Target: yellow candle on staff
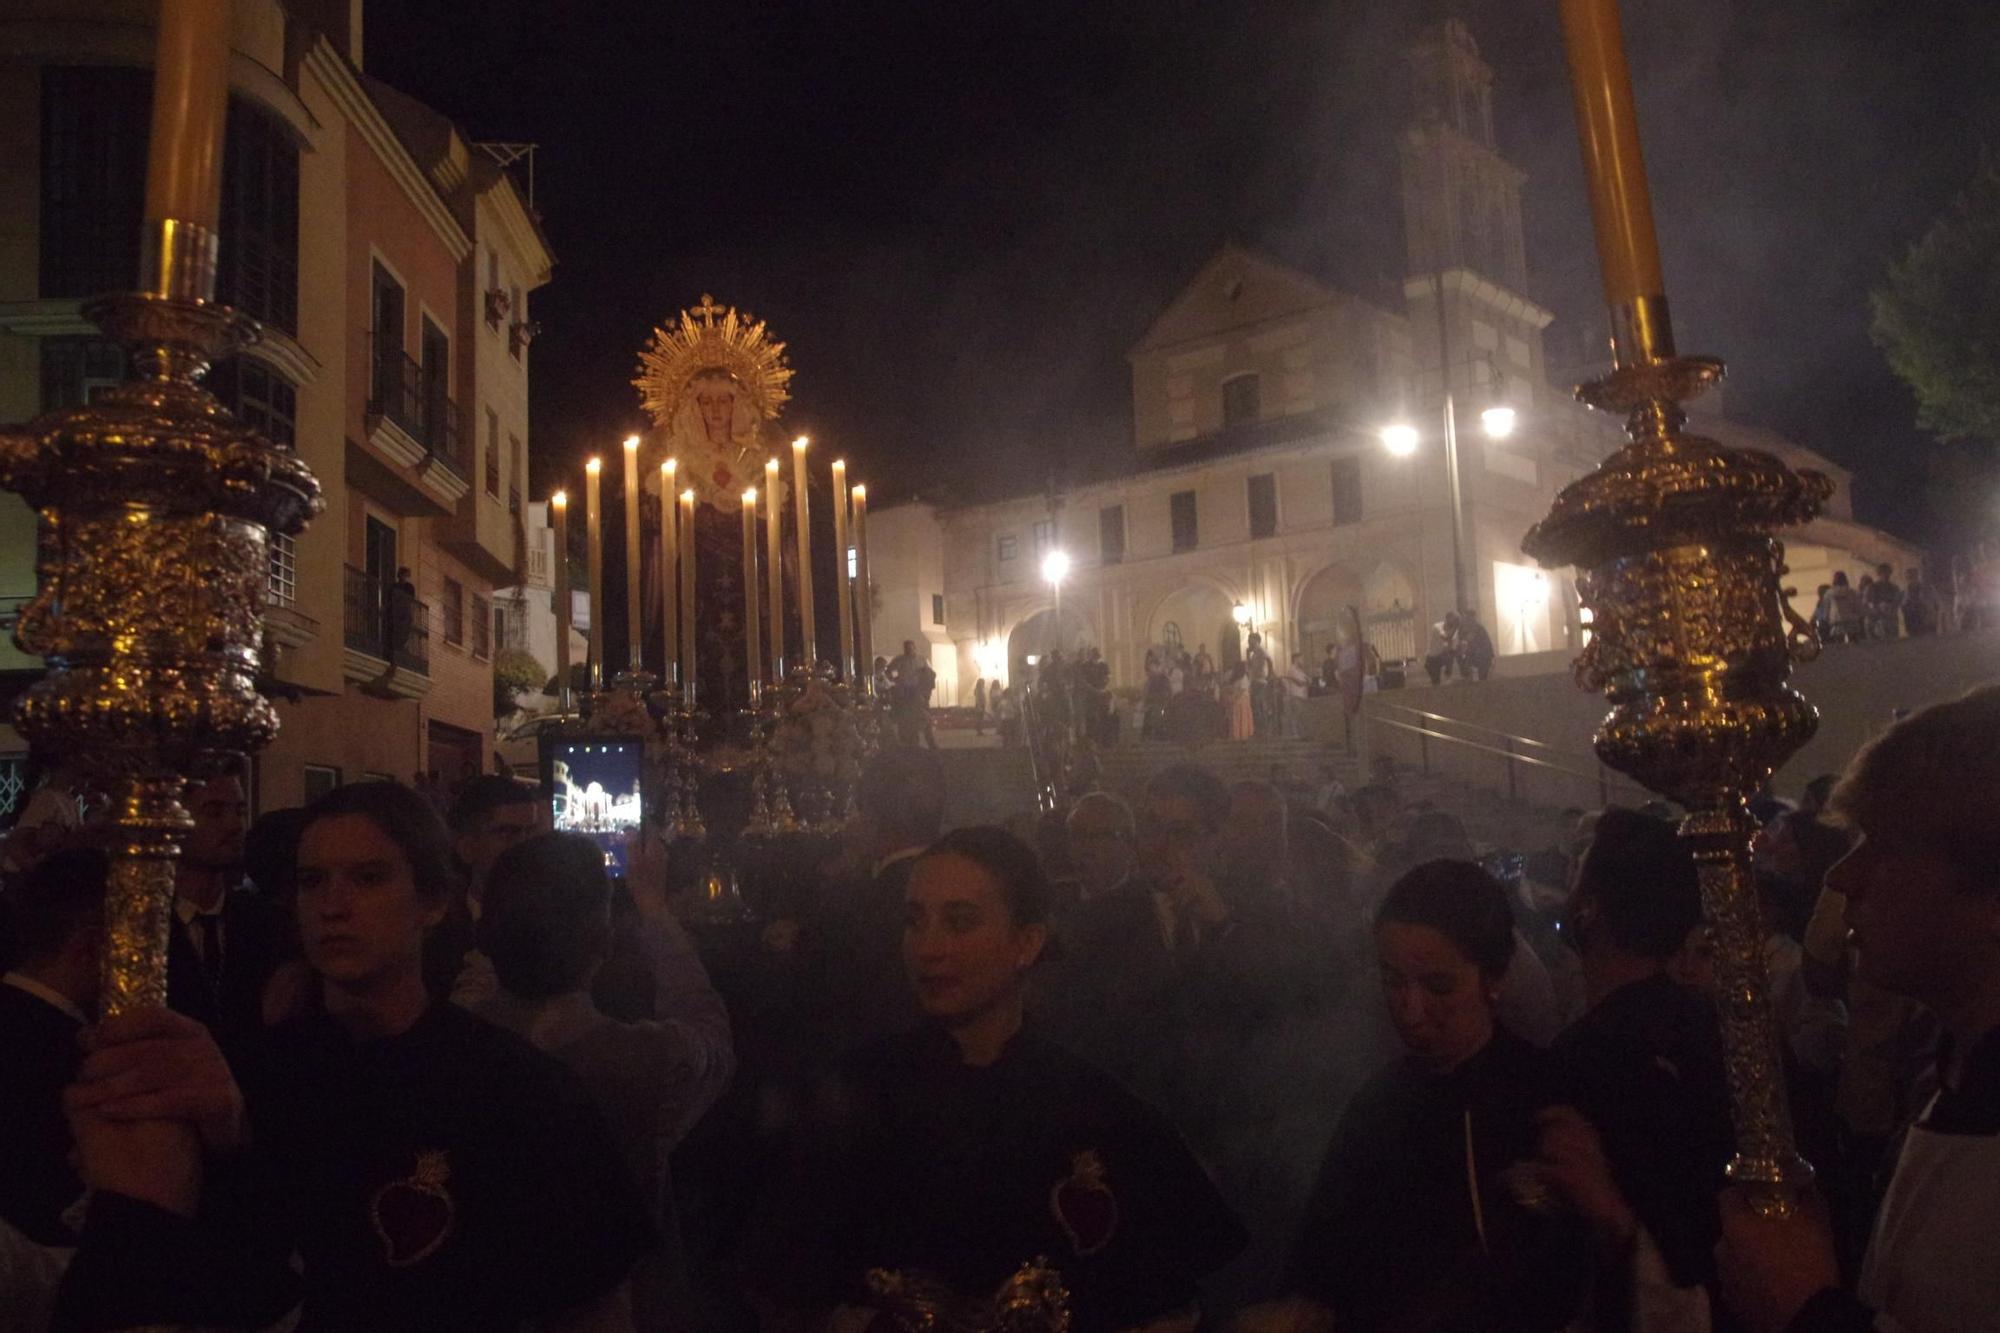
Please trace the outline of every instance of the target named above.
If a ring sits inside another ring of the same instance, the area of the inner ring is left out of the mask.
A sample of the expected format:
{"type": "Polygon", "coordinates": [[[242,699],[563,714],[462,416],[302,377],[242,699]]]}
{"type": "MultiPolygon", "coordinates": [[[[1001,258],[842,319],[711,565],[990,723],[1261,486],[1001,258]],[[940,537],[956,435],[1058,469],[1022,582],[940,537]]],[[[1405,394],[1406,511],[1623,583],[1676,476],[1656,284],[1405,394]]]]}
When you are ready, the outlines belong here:
{"type": "Polygon", "coordinates": [[[1607,304],[1616,307],[1665,292],[1617,2],[1613,0],[1561,0],[1560,11],[1607,304]]]}
{"type": "Polygon", "coordinates": [[[854,653],[851,597],[852,587],[849,564],[848,511],[849,498],[846,483],[846,465],[844,460],[835,460],[831,465],[836,553],[837,622],[839,643],[836,659],[842,680],[851,684],[854,679],[854,653]]]}
{"type": "Polygon", "coordinates": [[[556,619],[556,674],[559,711],[567,714],[570,708],[571,676],[570,650],[571,610],[567,557],[568,545],[567,496],[565,491],[557,490],[551,496],[550,503],[554,529],[554,546],[552,566],[553,600],[556,619]]]}
{"type": "Polygon", "coordinates": [[[801,660],[809,672],[816,672],[818,664],[810,542],[809,491],[807,476],[806,453],[809,443],[807,437],[801,435],[793,442],[795,499],[794,512],[797,527],[798,583],[802,637],[801,660]]]}
{"type": "Polygon", "coordinates": [[[763,674],[760,635],[756,540],[756,519],[757,491],[755,487],[744,490],[742,497],[742,519],[745,646],[749,705],[755,707],[759,699],[763,674]]]}
{"type": "Polygon", "coordinates": [[[782,598],[781,511],[779,464],[775,458],[766,461],[765,516],[766,601],[768,652],[771,665],[771,679],[780,684],[783,680],[784,639],[782,598]]]}
{"type": "Polygon", "coordinates": [[[681,665],[685,706],[692,709],[697,703],[696,585],[695,494],[691,488],[681,491],[679,506],[680,594],[681,614],[681,665]]]}
{"type": "Polygon", "coordinates": [[[643,627],[639,491],[637,458],[640,441],[638,436],[632,434],[623,441],[624,454],[626,582],[626,607],[628,623],[626,671],[638,672],[643,662],[643,627]]]}
{"type": "Polygon", "coordinates": [[[853,540],[856,553],[856,606],[858,677],[866,694],[872,697],[874,690],[874,656],[872,650],[872,601],[866,538],[866,484],[856,484],[851,490],[853,513],[853,540]]]}
{"type": "Polygon", "coordinates": [[[156,220],[170,219],[213,228],[218,224],[222,153],[233,6],[224,0],[160,0],[151,128],[146,184],[145,217],[156,220]]]}
{"type": "Polygon", "coordinates": [[[677,634],[678,606],[678,583],[676,566],[678,543],[675,503],[676,459],[670,458],[661,463],[660,508],[660,581],[662,592],[662,643],[663,687],[670,691],[678,687],[680,677],[680,658],[677,634]]]}
{"type": "Polygon", "coordinates": [[[603,681],[603,607],[600,490],[601,459],[592,456],[586,463],[586,524],[588,588],[590,610],[589,637],[589,685],[593,693],[601,690],[603,681]]]}

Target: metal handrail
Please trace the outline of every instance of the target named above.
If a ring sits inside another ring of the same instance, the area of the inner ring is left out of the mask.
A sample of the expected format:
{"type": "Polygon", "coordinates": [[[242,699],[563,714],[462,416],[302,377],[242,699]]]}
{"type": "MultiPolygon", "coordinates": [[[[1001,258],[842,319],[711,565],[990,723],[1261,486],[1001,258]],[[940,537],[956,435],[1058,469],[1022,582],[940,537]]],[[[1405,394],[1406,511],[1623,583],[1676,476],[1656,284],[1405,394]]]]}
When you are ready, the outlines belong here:
{"type": "Polygon", "coordinates": [[[1502,730],[1423,710],[1405,704],[1378,700],[1372,706],[1376,708],[1390,708],[1422,718],[1428,721],[1442,723],[1468,730],[1502,738],[1516,744],[1525,745],[1574,758],[1586,758],[1595,763],[1594,757],[1586,756],[1531,738],[1507,733],[1502,730]]]}
{"type": "MultiPolygon", "coordinates": [[[[1542,742],[1470,723],[1460,725],[1501,738],[1503,745],[1494,746],[1394,718],[1377,716],[1372,721],[1418,735],[1421,739],[1420,760],[1423,771],[1429,773],[1428,741],[1432,738],[1506,760],[1508,799],[1518,799],[1518,777],[1515,765],[1524,764],[1596,783],[1601,804],[1609,805],[1613,788],[1619,788],[1644,800],[1654,799],[1654,793],[1624,778],[1614,776],[1598,759],[1590,758],[1591,771],[1517,752],[1513,747],[1517,744],[1531,746],[1559,755],[1578,758],[1573,752],[1561,750],[1542,742]]],[[[1397,704],[1380,704],[1435,721],[1454,723],[1458,720],[1397,704]]]]}
{"type": "Polygon", "coordinates": [[[1057,809],[1060,801],[1058,788],[1059,774],[1044,776],[1050,769],[1043,752],[1044,740],[1038,700],[1038,689],[1023,689],[1020,694],[1021,721],[1031,769],[1031,778],[1035,787],[1038,809],[1045,813],[1057,809]]]}

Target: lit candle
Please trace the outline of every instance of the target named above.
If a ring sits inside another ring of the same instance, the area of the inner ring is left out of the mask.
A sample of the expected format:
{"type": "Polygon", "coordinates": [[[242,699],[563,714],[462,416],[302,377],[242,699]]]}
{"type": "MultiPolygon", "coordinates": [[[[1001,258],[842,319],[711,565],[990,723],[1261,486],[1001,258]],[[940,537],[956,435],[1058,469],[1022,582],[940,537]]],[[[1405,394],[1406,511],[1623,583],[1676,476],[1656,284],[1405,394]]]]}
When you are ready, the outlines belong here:
{"type": "Polygon", "coordinates": [[[1665,292],[1620,20],[1616,0],[1561,0],[1560,11],[1606,300],[1615,309],[1665,292]]]}
{"type": "Polygon", "coordinates": [[[749,706],[754,708],[759,701],[763,672],[762,653],[760,635],[756,539],[757,488],[745,489],[742,495],[742,519],[745,646],[749,706]]]}
{"type": "Polygon", "coordinates": [[[626,607],[628,623],[626,672],[637,673],[643,666],[643,629],[639,486],[637,457],[640,441],[636,434],[623,440],[624,455],[626,583],[626,607]]]}
{"type": "Polygon", "coordinates": [[[593,693],[602,690],[603,658],[603,606],[600,507],[600,485],[601,459],[592,456],[586,463],[586,526],[589,608],[589,686],[593,693]]]}
{"type": "Polygon", "coordinates": [[[662,592],[662,645],[663,685],[669,692],[677,688],[680,677],[680,661],[677,632],[678,608],[678,580],[675,566],[678,549],[678,536],[675,505],[676,458],[669,458],[661,463],[660,510],[660,581],[662,592]]]}
{"type": "Polygon", "coordinates": [[[765,513],[765,556],[767,568],[767,610],[771,680],[781,684],[784,677],[784,630],[782,596],[781,509],[779,465],[777,459],[766,460],[765,513]]]}
{"type": "Polygon", "coordinates": [[[558,489],[552,494],[550,502],[554,529],[554,546],[552,566],[553,598],[557,627],[555,652],[558,708],[559,713],[567,714],[570,710],[571,674],[570,651],[571,611],[567,558],[568,546],[567,494],[558,489]]]}
{"type": "Polygon", "coordinates": [[[685,705],[691,710],[697,702],[696,589],[695,493],[691,488],[681,491],[679,507],[680,603],[684,613],[681,617],[681,650],[680,657],[685,705]]]}
{"type": "Polygon", "coordinates": [[[806,456],[809,440],[802,435],[793,442],[795,491],[794,515],[797,527],[798,587],[801,622],[801,659],[809,673],[816,673],[818,664],[810,542],[809,495],[806,456]]]}
{"type": "Polygon", "coordinates": [[[839,640],[836,662],[843,681],[853,684],[854,678],[854,658],[852,609],[851,605],[852,583],[849,571],[848,507],[849,499],[846,483],[846,466],[844,460],[836,460],[831,464],[836,561],[837,617],[839,640]]]}
{"type": "Polygon", "coordinates": [[[160,0],[149,155],[144,216],[153,220],[174,220],[213,228],[218,224],[221,168],[233,6],[220,0],[160,0]]]}
{"type": "Polygon", "coordinates": [[[864,693],[872,697],[874,690],[874,656],[872,650],[872,600],[866,537],[866,484],[856,484],[851,490],[853,513],[853,542],[856,553],[856,606],[858,677],[863,683],[864,693]]]}

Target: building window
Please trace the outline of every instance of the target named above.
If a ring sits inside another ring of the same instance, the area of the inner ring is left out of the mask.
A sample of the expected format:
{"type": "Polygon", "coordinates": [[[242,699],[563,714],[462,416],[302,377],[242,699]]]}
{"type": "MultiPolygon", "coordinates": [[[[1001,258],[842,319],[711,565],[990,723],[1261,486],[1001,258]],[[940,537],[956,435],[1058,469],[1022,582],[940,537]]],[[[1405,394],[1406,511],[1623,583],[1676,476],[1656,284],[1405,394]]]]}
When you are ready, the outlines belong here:
{"type": "Polygon", "coordinates": [[[220,230],[222,239],[218,273],[218,299],[290,335],[297,332],[299,224],[299,168],[297,147],[281,124],[260,110],[236,100],[229,107],[225,142],[220,230]]]}
{"type": "Polygon", "coordinates": [[[522,497],[522,489],[521,478],[525,470],[525,454],[519,438],[510,434],[508,438],[508,457],[512,464],[509,497],[509,514],[517,516],[521,513],[522,497]]]}
{"type": "Polygon", "coordinates": [[[120,384],[124,377],[124,352],[118,345],[100,337],[84,335],[45,338],[40,341],[41,410],[49,411],[88,405],[99,391],[120,384]]]}
{"type": "Polygon", "coordinates": [[[440,615],[443,622],[444,641],[448,644],[462,646],[464,642],[464,594],[462,585],[456,580],[445,578],[442,582],[440,602],[440,615]]]}
{"type": "MultiPolygon", "coordinates": [[[[517,326],[526,324],[526,317],[519,286],[514,284],[510,289],[509,306],[509,319],[517,326]]],[[[510,335],[509,342],[510,352],[514,359],[519,360],[525,344],[522,338],[510,335]]]]}
{"type": "Polygon", "coordinates": [[[859,581],[858,548],[849,545],[847,552],[848,578],[852,581],[859,581]]]}
{"type": "Polygon", "coordinates": [[[1125,549],[1126,530],[1124,508],[1122,504],[1103,507],[1100,511],[1100,561],[1105,564],[1115,564],[1121,562],[1125,549]]]}
{"type": "Polygon", "coordinates": [[[1198,541],[1198,521],[1196,492],[1189,490],[1172,493],[1170,500],[1172,551],[1181,552],[1197,549],[1198,541]]]}
{"type": "Polygon", "coordinates": [[[1054,547],[1054,524],[1052,520],[1034,522],[1032,529],[1033,554],[1038,558],[1054,547]]]}
{"type": "Polygon", "coordinates": [[[491,650],[492,612],[487,598],[476,594],[471,597],[472,608],[471,617],[472,641],[471,647],[472,655],[479,660],[489,658],[491,650]]]}
{"type": "Polygon", "coordinates": [[[1363,516],[1361,472],[1361,464],[1358,456],[1346,456],[1333,459],[1331,465],[1333,522],[1338,526],[1360,522],[1363,516]]]}
{"type": "Polygon", "coordinates": [[[1274,474],[1266,473],[1249,476],[1247,485],[1250,536],[1254,539],[1275,537],[1278,527],[1277,493],[1274,474]]]}
{"type": "MultiPolygon", "coordinates": [[[[142,225],[152,83],[151,70],[106,65],[42,69],[39,295],[45,299],[88,296],[136,286],[139,241],[142,225]]],[[[253,106],[231,101],[223,145],[218,298],[287,333],[297,332],[298,150],[282,125],[253,106]]]]}
{"type": "Polygon", "coordinates": [[[931,597],[932,622],[934,626],[945,626],[945,599],[942,593],[934,593],[931,597]]]}
{"type": "Polygon", "coordinates": [[[487,447],[484,468],[484,481],[486,492],[489,496],[498,497],[501,471],[500,436],[497,412],[490,408],[486,410],[487,432],[487,447]]]}
{"type": "Polygon", "coordinates": [[[996,557],[999,562],[1013,562],[1018,556],[1018,540],[1014,534],[1005,534],[997,537],[996,542],[996,557]]]}
{"type": "Polygon", "coordinates": [[[267,584],[267,601],[269,605],[285,608],[294,606],[296,598],[297,568],[296,539],[289,535],[274,533],[270,536],[267,584]]]}
{"type": "Polygon", "coordinates": [[[42,298],[82,297],[135,287],[144,198],[152,78],[149,70],[109,66],[45,67],[42,72],[40,252],[39,293],[42,298]]]}
{"type": "Polygon", "coordinates": [[[303,767],[303,798],[305,803],[309,804],[333,791],[341,785],[341,771],[338,767],[305,763],[303,767]]]}
{"type": "Polygon", "coordinates": [[[239,355],[219,363],[208,373],[207,384],[211,393],[234,413],[238,420],[280,447],[293,448],[296,443],[297,389],[286,376],[253,357],[239,355]]]}
{"type": "Polygon", "coordinates": [[[1222,386],[1223,426],[1227,428],[1256,421],[1261,415],[1260,377],[1254,373],[1237,375],[1225,381],[1222,386]]]}
{"type": "Polygon", "coordinates": [[[1162,646],[1172,653],[1177,653],[1183,650],[1184,646],[1183,632],[1177,622],[1169,620],[1162,626],[1162,646]]]}

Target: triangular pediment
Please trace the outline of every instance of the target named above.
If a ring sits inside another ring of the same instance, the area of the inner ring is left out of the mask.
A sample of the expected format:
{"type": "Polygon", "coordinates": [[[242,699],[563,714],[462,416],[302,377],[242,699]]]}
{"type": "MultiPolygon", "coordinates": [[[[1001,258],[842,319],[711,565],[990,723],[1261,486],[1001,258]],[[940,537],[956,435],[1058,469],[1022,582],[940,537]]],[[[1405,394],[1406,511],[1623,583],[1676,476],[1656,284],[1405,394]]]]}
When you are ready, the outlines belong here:
{"type": "Polygon", "coordinates": [[[1158,317],[1131,351],[1131,356],[1208,337],[1233,329],[1326,307],[1340,300],[1340,295],[1317,280],[1266,255],[1231,242],[1210,259],[1158,317]]]}

